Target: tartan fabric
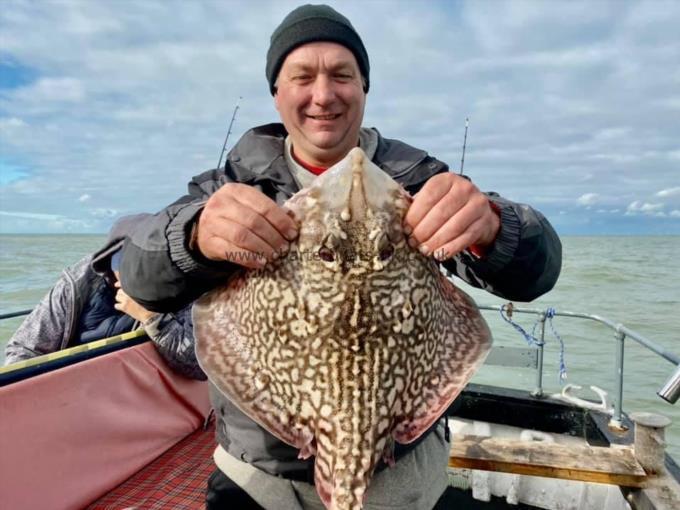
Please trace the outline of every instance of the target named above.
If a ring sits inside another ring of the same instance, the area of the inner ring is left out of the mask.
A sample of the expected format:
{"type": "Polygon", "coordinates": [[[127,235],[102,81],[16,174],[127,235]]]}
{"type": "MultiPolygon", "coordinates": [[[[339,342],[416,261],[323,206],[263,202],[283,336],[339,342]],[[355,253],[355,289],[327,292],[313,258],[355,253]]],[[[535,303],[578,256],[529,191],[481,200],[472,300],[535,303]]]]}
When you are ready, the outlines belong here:
{"type": "Polygon", "coordinates": [[[216,446],[214,426],[214,419],[207,430],[200,428],[172,447],[155,460],[107,494],[87,507],[88,510],[120,510],[124,509],[155,510],[196,510],[205,508],[205,496],[208,477],[216,469],[212,456],[216,446]]]}

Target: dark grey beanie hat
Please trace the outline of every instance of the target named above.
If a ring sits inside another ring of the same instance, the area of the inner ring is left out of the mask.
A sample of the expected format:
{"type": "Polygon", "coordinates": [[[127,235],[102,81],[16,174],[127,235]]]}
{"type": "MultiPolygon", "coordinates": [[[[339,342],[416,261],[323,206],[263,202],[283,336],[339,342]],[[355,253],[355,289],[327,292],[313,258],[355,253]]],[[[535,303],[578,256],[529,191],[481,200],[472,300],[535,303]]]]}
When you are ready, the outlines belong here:
{"type": "Polygon", "coordinates": [[[322,41],[335,42],[348,48],[354,54],[361,72],[365,80],[365,93],[369,88],[369,58],[361,39],[348,19],[327,5],[307,5],[301,6],[290,12],[272,34],[266,62],[266,74],[272,96],[276,92],[275,83],[282,65],[287,55],[298,46],[311,42],[322,41]]]}

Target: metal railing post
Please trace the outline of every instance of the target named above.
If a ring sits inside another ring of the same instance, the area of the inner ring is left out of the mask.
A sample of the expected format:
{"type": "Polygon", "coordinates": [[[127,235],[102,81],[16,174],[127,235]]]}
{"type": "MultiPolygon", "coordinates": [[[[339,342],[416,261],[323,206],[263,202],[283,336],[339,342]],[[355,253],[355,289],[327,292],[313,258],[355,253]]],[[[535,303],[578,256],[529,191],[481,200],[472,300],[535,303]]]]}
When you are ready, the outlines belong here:
{"type": "Polygon", "coordinates": [[[542,384],[543,374],[544,352],[544,343],[546,312],[542,312],[540,320],[540,344],[538,347],[538,363],[537,370],[536,387],[532,393],[533,397],[540,397],[544,396],[542,384]]]}
{"type": "Polygon", "coordinates": [[[623,389],[624,361],[624,351],[625,333],[618,328],[615,337],[617,342],[616,349],[616,363],[615,370],[616,396],[614,404],[614,413],[609,424],[612,428],[620,429],[624,428],[622,423],[623,389]]]}

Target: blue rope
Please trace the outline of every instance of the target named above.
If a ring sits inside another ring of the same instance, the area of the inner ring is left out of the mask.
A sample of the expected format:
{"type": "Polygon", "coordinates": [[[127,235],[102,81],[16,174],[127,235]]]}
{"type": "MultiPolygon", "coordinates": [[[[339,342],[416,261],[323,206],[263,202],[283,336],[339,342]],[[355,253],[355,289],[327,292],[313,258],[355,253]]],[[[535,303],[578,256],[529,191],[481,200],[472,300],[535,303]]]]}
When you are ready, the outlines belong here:
{"type": "Polygon", "coordinates": [[[534,332],[537,324],[535,324],[531,334],[526,332],[522,327],[504,314],[504,311],[507,305],[502,305],[500,309],[500,313],[501,317],[523,336],[528,345],[535,347],[539,347],[545,344],[534,336],[534,332]]]}
{"type": "Polygon", "coordinates": [[[549,307],[546,311],[546,319],[548,319],[550,328],[553,335],[560,343],[559,360],[559,374],[560,382],[564,382],[567,378],[567,369],[564,357],[565,351],[565,346],[564,342],[562,338],[557,332],[553,324],[552,320],[556,313],[555,308],[549,307]]]}
{"type": "MultiPolygon", "coordinates": [[[[553,335],[560,343],[559,360],[559,379],[562,384],[567,378],[567,369],[565,361],[565,345],[561,336],[557,333],[552,320],[556,313],[555,308],[550,307],[545,311],[544,320],[548,320],[548,324],[553,335]]],[[[503,320],[509,324],[524,337],[525,341],[532,347],[540,347],[546,344],[535,336],[536,329],[541,320],[540,318],[535,322],[532,328],[531,333],[527,333],[522,327],[504,314],[507,305],[500,306],[500,314],[503,320]]]]}

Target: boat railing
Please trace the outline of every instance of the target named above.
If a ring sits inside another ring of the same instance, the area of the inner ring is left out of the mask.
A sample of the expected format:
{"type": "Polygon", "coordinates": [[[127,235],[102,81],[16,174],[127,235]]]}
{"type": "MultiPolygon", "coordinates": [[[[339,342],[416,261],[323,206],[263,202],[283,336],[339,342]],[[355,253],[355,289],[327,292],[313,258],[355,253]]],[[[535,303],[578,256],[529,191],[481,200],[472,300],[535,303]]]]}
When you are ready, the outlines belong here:
{"type": "Polygon", "coordinates": [[[536,386],[532,393],[537,397],[544,396],[543,379],[543,360],[545,341],[545,326],[547,318],[557,316],[590,320],[600,323],[612,330],[614,334],[616,352],[614,370],[615,393],[613,414],[609,425],[615,428],[623,428],[623,402],[624,356],[626,338],[630,338],[648,350],[668,361],[676,366],[676,371],[670,379],[658,393],[663,398],[671,403],[676,401],[680,377],[680,356],[679,356],[624,325],[598,315],[565,311],[556,311],[552,308],[543,309],[517,307],[511,304],[502,305],[479,305],[480,310],[495,311],[502,314],[506,313],[511,316],[516,313],[523,314],[532,314],[536,316],[539,324],[538,342],[536,344],[537,353],[536,376],[536,386]],[[674,389],[676,394],[669,398],[668,393],[674,389]]]}
{"type": "MultiPolygon", "coordinates": [[[[552,308],[544,309],[517,307],[511,304],[502,305],[479,305],[479,310],[494,311],[511,315],[516,313],[523,314],[532,314],[536,316],[540,326],[538,340],[536,344],[537,353],[536,368],[536,386],[532,393],[537,397],[542,397],[544,393],[543,382],[544,368],[543,364],[545,340],[545,326],[547,318],[555,316],[590,320],[600,323],[613,331],[616,344],[616,352],[614,370],[615,395],[613,413],[610,423],[611,427],[622,428],[623,402],[624,361],[625,340],[630,338],[648,350],[675,365],[676,371],[657,393],[662,398],[673,404],[680,395],[680,356],[679,356],[624,325],[598,315],[565,311],[557,311],[552,308]]],[[[0,315],[0,320],[27,315],[32,310],[22,310],[0,315]]]]}
{"type": "Polygon", "coordinates": [[[27,315],[31,313],[32,309],[25,309],[27,310],[22,310],[8,313],[0,314],[0,320],[8,319],[22,316],[27,315]]]}

